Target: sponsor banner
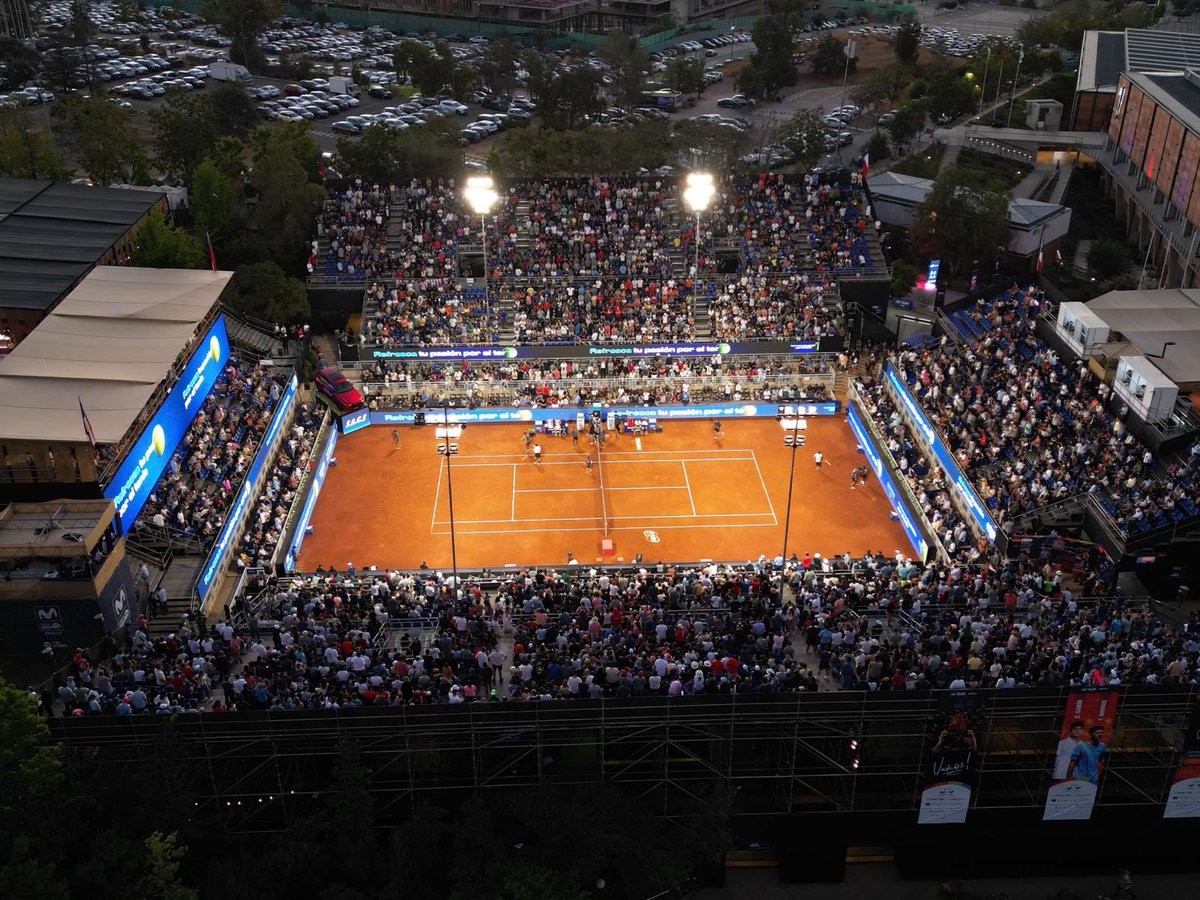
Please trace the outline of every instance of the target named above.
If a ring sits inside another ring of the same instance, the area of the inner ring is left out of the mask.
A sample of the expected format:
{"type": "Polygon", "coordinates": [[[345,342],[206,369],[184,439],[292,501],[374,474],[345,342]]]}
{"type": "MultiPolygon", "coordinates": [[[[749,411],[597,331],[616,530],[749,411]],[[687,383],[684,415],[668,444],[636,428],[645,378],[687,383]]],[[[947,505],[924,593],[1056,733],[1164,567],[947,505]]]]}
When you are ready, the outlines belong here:
{"type": "MultiPolygon", "coordinates": [[[[776,417],[780,415],[781,404],[738,404],[731,403],[702,406],[620,407],[569,407],[522,409],[508,408],[449,409],[448,415],[444,410],[428,409],[419,411],[403,410],[376,410],[370,412],[370,425],[412,424],[417,411],[423,413],[427,424],[443,424],[448,418],[449,423],[465,424],[575,420],[578,414],[587,416],[597,411],[620,418],[653,419],[657,420],[741,417],[776,417]]],[[[788,411],[804,416],[820,416],[837,414],[840,403],[832,401],[807,404],[784,404],[788,411]]]]}
{"type": "Polygon", "coordinates": [[[298,386],[298,375],[294,374],[282,395],[257,451],[255,458],[228,513],[224,524],[197,581],[196,590],[201,600],[205,598],[216,577],[223,571],[234,533],[239,530],[257,488],[257,483],[263,467],[274,454],[276,440],[295,403],[298,386]]]}
{"type": "Polygon", "coordinates": [[[61,607],[56,605],[39,605],[34,607],[34,613],[39,632],[45,637],[52,638],[61,638],[65,633],[65,626],[63,620],[61,607]]]}
{"type": "Polygon", "coordinates": [[[125,458],[105,489],[104,496],[113,500],[122,532],[132,524],[145,503],[190,424],[217,380],[229,358],[229,348],[224,319],[221,315],[201,340],[175,384],[167,394],[159,408],[129,449],[125,458]]]}
{"type": "Polygon", "coordinates": [[[483,346],[381,346],[370,348],[368,352],[372,359],[412,360],[445,360],[450,361],[516,359],[582,359],[604,357],[695,357],[721,355],[807,354],[840,352],[845,344],[841,337],[833,336],[818,339],[798,341],[707,342],[673,342],[637,344],[559,345],[483,346]]]}
{"type": "Polygon", "coordinates": [[[886,370],[886,376],[911,424],[931,451],[945,472],[948,482],[961,501],[969,516],[974,519],[981,531],[989,541],[995,542],[998,532],[998,527],[969,481],[959,467],[950,450],[924,413],[893,364],[889,363],[886,370]]]}
{"type": "Polygon", "coordinates": [[[1097,796],[1104,763],[1113,729],[1119,695],[1116,690],[1073,691],[1069,693],[1060,729],[1060,739],[1056,748],[1052,778],[1043,815],[1044,820],[1089,820],[1097,796]]]}
{"type": "Polygon", "coordinates": [[[131,572],[127,563],[123,562],[116,567],[111,577],[98,596],[98,603],[103,616],[106,632],[115,633],[137,618],[139,610],[131,572]]]}
{"type": "Polygon", "coordinates": [[[285,558],[285,570],[289,572],[294,569],[312,513],[329,467],[338,438],[337,428],[330,428],[325,444],[318,457],[308,493],[301,511],[288,553],[285,558]]]}
{"type": "Polygon", "coordinates": [[[1200,818],[1200,694],[1193,697],[1192,710],[1186,721],[1181,760],[1173,775],[1163,818],[1200,818]]]}
{"type": "Polygon", "coordinates": [[[848,404],[846,409],[848,422],[857,442],[862,448],[871,469],[875,474],[900,522],[919,560],[924,563],[928,557],[929,545],[915,519],[908,508],[880,454],[874,446],[854,404],[848,404]]]}
{"type": "Polygon", "coordinates": [[[918,824],[960,824],[965,822],[975,781],[979,736],[985,723],[974,692],[945,692],[939,699],[939,714],[935,720],[935,729],[924,769],[919,807],[918,824]]]}
{"type": "Polygon", "coordinates": [[[364,408],[344,415],[339,420],[339,428],[343,435],[348,434],[367,426],[371,424],[370,419],[370,410],[364,408]]]}

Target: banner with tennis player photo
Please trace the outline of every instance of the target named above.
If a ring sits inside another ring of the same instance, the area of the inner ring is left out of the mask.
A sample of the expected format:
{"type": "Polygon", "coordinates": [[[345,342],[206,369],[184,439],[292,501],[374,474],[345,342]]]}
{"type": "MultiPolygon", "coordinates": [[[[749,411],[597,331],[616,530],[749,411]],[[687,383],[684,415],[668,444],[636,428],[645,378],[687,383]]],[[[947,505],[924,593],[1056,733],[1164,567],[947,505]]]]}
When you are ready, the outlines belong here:
{"type": "Polygon", "coordinates": [[[1164,813],[1164,818],[1193,818],[1200,817],[1200,696],[1193,700],[1191,712],[1186,721],[1182,751],[1183,757],[1173,776],[1164,813]]]}
{"type": "Polygon", "coordinates": [[[1052,778],[1043,815],[1043,820],[1086,820],[1090,818],[1097,795],[1108,747],[1107,742],[1112,733],[1119,695],[1117,691],[1101,690],[1073,691],[1069,694],[1060,729],[1060,739],[1056,749],[1052,778]]]}
{"type": "Polygon", "coordinates": [[[940,698],[935,730],[931,737],[933,742],[927,755],[922,784],[918,824],[960,824],[965,822],[975,779],[978,749],[978,735],[983,724],[975,693],[968,692],[946,693],[940,698]]]}

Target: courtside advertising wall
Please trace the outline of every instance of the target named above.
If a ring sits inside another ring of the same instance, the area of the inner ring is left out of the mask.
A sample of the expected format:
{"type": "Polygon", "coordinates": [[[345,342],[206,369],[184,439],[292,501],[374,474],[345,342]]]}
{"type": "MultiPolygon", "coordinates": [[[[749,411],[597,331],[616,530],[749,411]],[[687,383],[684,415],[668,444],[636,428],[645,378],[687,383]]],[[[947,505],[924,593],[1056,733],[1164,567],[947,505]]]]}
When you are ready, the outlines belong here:
{"type": "Polygon", "coordinates": [[[293,570],[301,548],[310,519],[331,461],[338,437],[338,428],[330,426],[324,447],[318,456],[312,480],[293,536],[291,545],[285,560],[285,570],[289,572],[293,570]]]}
{"type": "Polygon", "coordinates": [[[258,449],[254,460],[240,489],[197,582],[196,590],[201,601],[205,598],[215,579],[227,563],[227,557],[236,535],[240,535],[251,500],[259,493],[260,483],[264,468],[278,450],[280,433],[294,410],[298,386],[298,377],[294,374],[282,395],[258,449]]]}
{"type": "Polygon", "coordinates": [[[872,470],[879,481],[909,540],[919,560],[924,563],[928,558],[929,545],[916,521],[904,501],[888,469],[884,464],[880,454],[873,444],[853,404],[848,404],[846,409],[848,422],[858,444],[862,449],[872,470]]]}
{"type": "Polygon", "coordinates": [[[217,380],[229,358],[229,348],[224,317],[220,315],[200,341],[175,384],[167,394],[159,408],[127,452],[126,457],[105,489],[104,496],[113,500],[122,532],[134,521],[150,495],[174,452],[217,380]]]}
{"type": "Polygon", "coordinates": [[[841,352],[844,344],[843,338],[835,336],[806,341],[694,342],[643,344],[544,344],[513,346],[449,346],[445,347],[375,346],[366,351],[370,358],[378,360],[442,360],[447,361],[513,359],[591,359],[609,357],[704,357],[728,355],[772,355],[830,353],[841,352]]]}
{"type": "Polygon", "coordinates": [[[990,542],[994,542],[998,534],[998,527],[983,503],[958,465],[951,452],[921,408],[894,366],[889,362],[886,371],[886,379],[899,404],[922,443],[927,446],[945,472],[949,483],[958,497],[965,511],[977,524],[980,530],[990,542]]]}

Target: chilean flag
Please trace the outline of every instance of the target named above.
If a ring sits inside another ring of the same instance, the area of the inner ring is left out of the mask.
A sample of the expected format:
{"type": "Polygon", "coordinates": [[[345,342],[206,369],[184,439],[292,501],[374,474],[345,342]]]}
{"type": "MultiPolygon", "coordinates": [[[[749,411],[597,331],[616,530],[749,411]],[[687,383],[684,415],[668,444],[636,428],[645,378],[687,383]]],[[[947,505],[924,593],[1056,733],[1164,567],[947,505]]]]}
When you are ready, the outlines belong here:
{"type": "Polygon", "coordinates": [[[82,398],[77,396],[85,432],[94,458],[97,458],[96,442],[94,432],[88,416],[82,403],[82,398]]]}
{"type": "Polygon", "coordinates": [[[217,270],[217,263],[211,238],[206,231],[206,239],[210,260],[211,270],[216,273],[217,270]]]}
{"type": "Polygon", "coordinates": [[[861,173],[863,178],[867,177],[869,170],[869,153],[864,152],[862,159],[862,166],[861,173]]]}

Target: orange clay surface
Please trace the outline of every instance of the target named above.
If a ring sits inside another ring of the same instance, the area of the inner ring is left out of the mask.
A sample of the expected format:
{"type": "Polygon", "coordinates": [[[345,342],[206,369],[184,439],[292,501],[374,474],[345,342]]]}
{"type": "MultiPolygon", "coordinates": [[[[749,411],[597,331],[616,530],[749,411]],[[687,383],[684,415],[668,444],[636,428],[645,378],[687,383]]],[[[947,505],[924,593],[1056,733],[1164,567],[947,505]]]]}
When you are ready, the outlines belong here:
{"type": "MultiPolygon", "coordinates": [[[[584,435],[577,450],[567,437],[538,436],[544,452],[541,464],[526,455],[521,424],[475,425],[463,429],[457,454],[448,462],[438,451],[434,427],[399,427],[401,449],[395,449],[390,426],[369,427],[340,439],[311,520],[313,531],[304,541],[297,568],[310,572],[319,565],[415,568],[423,562],[436,569],[451,565],[450,495],[452,487],[458,566],[470,567],[564,563],[572,552],[580,562],[630,561],[640,552],[647,562],[703,559],[742,560],[778,554],[782,546],[792,454],[778,420],[756,419],[726,420],[716,443],[708,421],[665,422],[663,432],[642,436],[640,451],[633,435],[609,435],[600,465],[585,468],[590,444],[584,435]],[[614,555],[601,556],[605,520],[614,555]]],[[[867,485],[851,490],[850,470],[865,461],[843,416],[808,418],[807,444],[796,452],[788,553],[912,552],[899,524],[889,518],[889,502],[872,474],[867,485]],[[822,451],[826,463],[818,471],[812,454],[822,451]]]]}

